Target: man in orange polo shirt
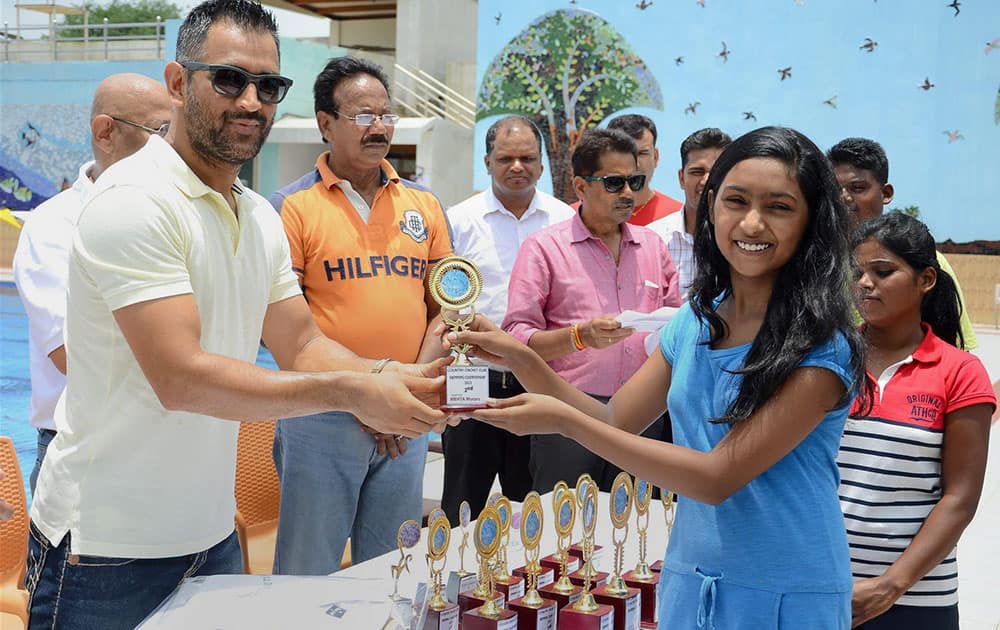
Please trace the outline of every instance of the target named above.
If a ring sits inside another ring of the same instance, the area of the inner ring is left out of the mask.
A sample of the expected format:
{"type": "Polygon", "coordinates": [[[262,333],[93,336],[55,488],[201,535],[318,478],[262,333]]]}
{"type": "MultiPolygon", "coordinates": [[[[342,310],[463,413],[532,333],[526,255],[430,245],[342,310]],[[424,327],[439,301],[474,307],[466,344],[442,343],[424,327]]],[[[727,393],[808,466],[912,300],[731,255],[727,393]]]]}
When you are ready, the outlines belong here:
{"type": "MultiPolygon", "coordinates": [[[[315,169],[271,196],[271,203],[279,210],[290,245],[292,263],[317,324],[325,334],[363,357],[389,357],[403,363],[442,355],[439,341],[425,339],[429,320],[437,315],[438,306],[427,295],[425,276],[434,262],[452,253],[448,224],[439,201],[429,190],[399,177],[386,158],[398,116],[392,113],[387,79],[380,67],[366,60],[344,57],[331,59],[314,83],[316,120],[329,151],[319,156],[315,169]]],[[[408,441],[366,430],[351,414],[334,412],[278,423],[273,454],[281,483],[281,501],[274,566],[275,573],[320,575],[337,571],[347,538],[351,537],[353,561],[363,561],[395,548],[398,524],[421,516],[423,474],[428,437],[408,441]]]]}

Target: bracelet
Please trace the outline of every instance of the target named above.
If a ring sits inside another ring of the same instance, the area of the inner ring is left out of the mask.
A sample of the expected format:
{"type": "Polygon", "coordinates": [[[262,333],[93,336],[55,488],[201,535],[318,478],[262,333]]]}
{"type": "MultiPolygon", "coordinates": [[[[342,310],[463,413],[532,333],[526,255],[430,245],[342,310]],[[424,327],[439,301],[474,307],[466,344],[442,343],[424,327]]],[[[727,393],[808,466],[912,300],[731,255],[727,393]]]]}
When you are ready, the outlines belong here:
{"type": "Polygon", "coordinates": [[[571,327],[571,331],[572,341],[574,346],[577,351],[583,351],[586,347],[582,340],[579,329],[579,323],[574,323],[571,327]]]}
{"type": "Polygon", "coordinates": [[[382,358],[377,361],[373,366],[370,371],[370,373],[375,374],[380,374],[388,363],[395,361],[395,359],[389,358],[382,358]]]}

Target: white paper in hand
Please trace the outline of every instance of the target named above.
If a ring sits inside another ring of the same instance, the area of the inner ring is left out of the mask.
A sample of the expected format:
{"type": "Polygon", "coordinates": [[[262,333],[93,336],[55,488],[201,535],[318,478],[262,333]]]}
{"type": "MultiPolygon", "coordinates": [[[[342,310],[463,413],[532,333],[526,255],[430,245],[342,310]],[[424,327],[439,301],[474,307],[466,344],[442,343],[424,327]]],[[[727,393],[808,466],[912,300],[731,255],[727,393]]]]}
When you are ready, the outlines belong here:
{"type": "Polygon", "coordinates": [[[637,332],[653,332],[657,331],[664,325],[669,322],[679,309],[678,307],[672,307],[666,306],[649,313],[645,313],[629,310],[623,311],[616,319],[620,322],[623,327],[631,327],[635,328],[637,332]]]}

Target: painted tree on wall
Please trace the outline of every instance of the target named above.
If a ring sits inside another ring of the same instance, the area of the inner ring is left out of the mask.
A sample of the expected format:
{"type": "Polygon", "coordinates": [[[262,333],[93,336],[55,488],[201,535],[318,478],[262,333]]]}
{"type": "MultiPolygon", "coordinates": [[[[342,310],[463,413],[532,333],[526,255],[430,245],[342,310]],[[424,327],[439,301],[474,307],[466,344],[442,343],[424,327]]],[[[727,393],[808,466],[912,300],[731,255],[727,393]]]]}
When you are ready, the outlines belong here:
{"type": "Polygon", "coordinates": [[[645,106],[662,110],[663,102],[659,84],[644,62],[609,22],[589,11],[572,9],[552,11],[539,17],[506,45],[488,66],[478,93],[477,120],[501,114],[520,114],[532,119],[542,131],[551,171],[553,193],[562,200],[574,201],[570,156],[582,132],[597,125],[606,117],[626,107],[645,106]]]}

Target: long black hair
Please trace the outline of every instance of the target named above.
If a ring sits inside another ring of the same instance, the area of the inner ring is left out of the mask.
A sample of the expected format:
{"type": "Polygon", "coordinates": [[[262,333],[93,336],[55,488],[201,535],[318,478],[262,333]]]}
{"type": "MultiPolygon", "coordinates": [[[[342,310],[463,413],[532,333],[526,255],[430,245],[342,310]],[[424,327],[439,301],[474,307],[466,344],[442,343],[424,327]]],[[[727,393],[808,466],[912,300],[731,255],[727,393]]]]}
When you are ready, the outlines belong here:
{"type": "Polygon", "coordinates": [[[709,214],[708,196],[716,197],[725,177],[737,163],[754,158],[771,158],[783,161],[794,175],[808,205],[808,221],[795,254],[780,270],[768,304],[764,320],[738,373],[743,375],[738,393],[723,416],[712,421],[737,423],[747,419],[777,391],[810,351],[832,340],[839,331],[845,336],[851,351],[852,384],[836,405],[846,404],[856,393],[865,391],[863,342],[853,323],[849,288],[850,258],[847,211],[840,201],[840,190],[829,162],[821,150],[803,134],[791,129],[776,127],[764,127],[743,135],[723,150],[710,173],[698,205],[694,255],[697,272],[691,290],[691,307],[699,320],[709,322],[711,344],[725,337],[728,327],[716,310],[717,300],[732,294],[730,266],[718,247],[709,214]]]}
{"type": "Polygon", "coordinates": [[[934,269],[937,276],[936,285],[924,296],[921,306],[921,319],[929,325],[937,337],[960,348],[965,347],[960,322],[962,308],[954,278],[942,270],[938,261],[934,238],[924,223],[902,212],[894,211],[875,218],[859,226],[852,237],[852,249],[871,238],[902,259],[918,274],[929,268],[934,269]]]}

